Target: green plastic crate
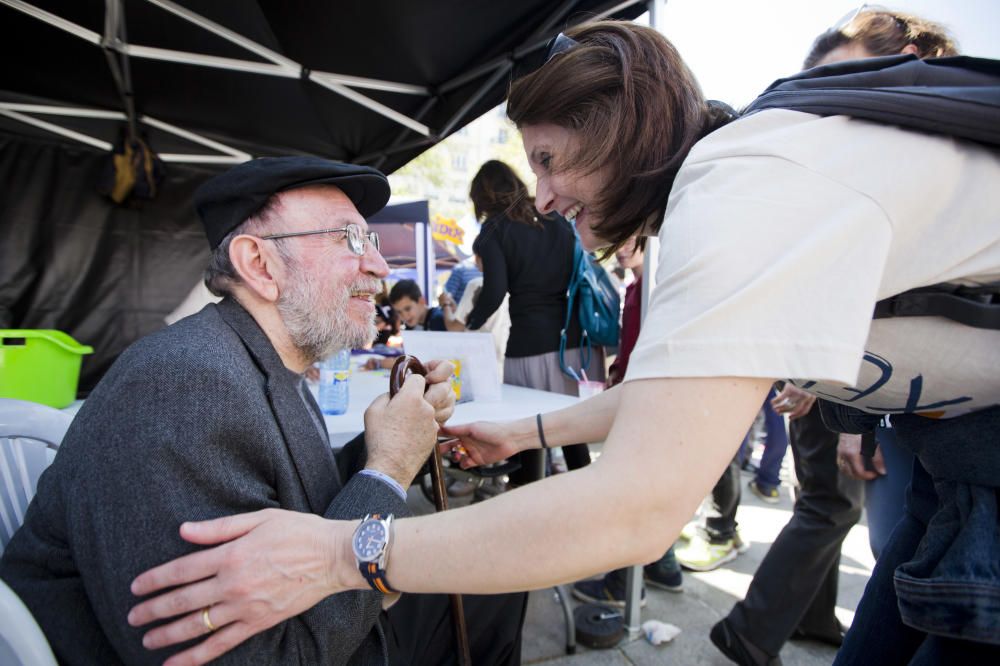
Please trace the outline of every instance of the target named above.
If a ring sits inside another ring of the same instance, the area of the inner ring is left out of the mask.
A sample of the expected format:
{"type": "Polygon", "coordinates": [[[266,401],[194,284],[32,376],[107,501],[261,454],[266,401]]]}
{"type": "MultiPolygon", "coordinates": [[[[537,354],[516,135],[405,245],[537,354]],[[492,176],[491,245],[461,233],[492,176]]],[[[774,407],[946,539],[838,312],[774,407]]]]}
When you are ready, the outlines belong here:
{"type": "Polygon", "coordinates": [[[62,409],[75,401],[81,364],[83,355],[92,353],[94,349],[79,343],[66,333],[56,330],[0,329],[0,397],[31,401],[62,409]]]}

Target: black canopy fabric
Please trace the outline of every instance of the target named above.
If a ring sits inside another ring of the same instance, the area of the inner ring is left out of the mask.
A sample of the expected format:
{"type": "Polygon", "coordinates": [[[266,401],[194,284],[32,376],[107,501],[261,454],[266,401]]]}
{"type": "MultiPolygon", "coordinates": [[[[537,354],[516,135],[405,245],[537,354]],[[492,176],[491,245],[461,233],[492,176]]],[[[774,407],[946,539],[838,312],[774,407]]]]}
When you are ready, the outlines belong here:
{"type": "MultiPolygon", "coordinates": [[[[459,0],[336,2],[297,0],[177,0],[32,0],[31,4],[51,16],[0,5],[2,72],[0,101],[50,103],[124,112],[123,88],[131,91],[135,113],[188,130],[254,156],[301,153],[370,164],[388,173],[503,100],[514,64],[537,56],[549,38],[565,27],[594,16],[633,18],[645,10],[645,1],[571,0],[459,0]],[[425,127],[421,132],[364,105],[358,94],[425,127]],[[107,26],[110,6],[121,6],[119,29],[107,26]],[[117,59],[124,83],[117,85],[108,57],[117,59]],[[70,23],[58,28],[43,19],[55,16],[70,23]],[[237,67],[262,70],[281,75],[236,71],[237,67]],[[196,57],[207,65],[175,62],[196,57]]],[[[219,153],[214,150],[140,123],[156,152],[219,153]]],[[[105,120],[73,120],[68,123],[94,131],[108,141],[115,141],[121,123],[105,120]]],[[[46,114],[29,114],[51,122],[46,114]]],[[[1,4],[30,4],[3,0],[1,4]]]]}
{"type": "Polygon", "coordinates": [[[0,255],[0,328],[62,330],[95,349],[93,354],[84,358],[80,387],[84,393],[92,388],[125,347],[146,334],[164,326],[164,317],[175,309],[199,279],[208,259],[208,242],[190,203],[192,191],[210,175],[203,169],[186,165],[172,165],[158,195],[153,201],[133,200],[120,207],[97,193],[96,186],[109,158],[91,149],[0,134],[0,255]]]}
{"type": "Polygon", "coordinates": [[[645,2],[594,0],[459,0],[335,2],[296,0],[0,0],[0,301],[0,328],[57,328],[96,349],[84,362],[80,388],[89,390],[127,344],[156,329],[196,283],[207,260],[207,244],[189,201],[192,191],[215,171],[252,156],[307,154],[372,165],[389,173],[500,102],[519,63],[538,58],[547,40],[567,26],[596,16],[632,19],[645,10],[645,2]],[[166,164],[166,175],[154,200],[130,199],[119,207],[96,190],[110,163],[109,147],[122,139],[129,121],[166,164]]]}

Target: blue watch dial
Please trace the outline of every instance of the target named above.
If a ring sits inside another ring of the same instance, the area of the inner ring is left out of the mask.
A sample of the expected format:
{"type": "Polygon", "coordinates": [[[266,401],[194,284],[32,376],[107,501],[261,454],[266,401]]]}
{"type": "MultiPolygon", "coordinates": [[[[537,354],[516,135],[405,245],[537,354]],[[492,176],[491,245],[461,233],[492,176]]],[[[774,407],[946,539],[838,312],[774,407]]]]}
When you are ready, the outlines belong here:
{"type": "Polygon", "coordinates": [[[378,558],[387,540],[387,532],[384,523],[378,520],[369,520],[360,526],[355,535],[353,546],[357,558],[362,561],[373,561],[378,558]]]}

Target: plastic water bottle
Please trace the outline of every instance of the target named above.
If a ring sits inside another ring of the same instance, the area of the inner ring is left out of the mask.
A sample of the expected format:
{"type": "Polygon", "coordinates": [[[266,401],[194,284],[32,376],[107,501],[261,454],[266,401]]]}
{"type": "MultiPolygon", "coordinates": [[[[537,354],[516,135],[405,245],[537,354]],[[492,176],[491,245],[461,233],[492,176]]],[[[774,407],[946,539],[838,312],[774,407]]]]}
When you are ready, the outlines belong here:
{"type": "Polygon", "coordinates": [[[323,361],[320,366],[319,398],[318,402],[323,413],[334,415],[344,414],[348,410],[349,397],[350,363],[351,353],[349,348],[340,351],[323,361]]]}

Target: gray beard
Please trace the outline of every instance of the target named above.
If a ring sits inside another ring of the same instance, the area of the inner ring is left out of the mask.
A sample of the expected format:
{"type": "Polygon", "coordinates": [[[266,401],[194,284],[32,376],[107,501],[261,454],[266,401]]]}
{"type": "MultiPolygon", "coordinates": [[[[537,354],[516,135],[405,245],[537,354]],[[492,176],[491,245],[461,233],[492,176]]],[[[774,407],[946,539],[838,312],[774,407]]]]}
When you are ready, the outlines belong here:
{"type": "Polygon", "coordinates": [[[373,313],[371,320],[365,324],[359,324],[351,319],[347,312],[350,296],[350,289],[336,290],[325,288],[312,278],[304,276],[290,282],[278,299],[277,308],[293,344],[307,362],[311,364],[329,357],[342,349],[361,348],[373,341],[377,334],[373,313]]]}

